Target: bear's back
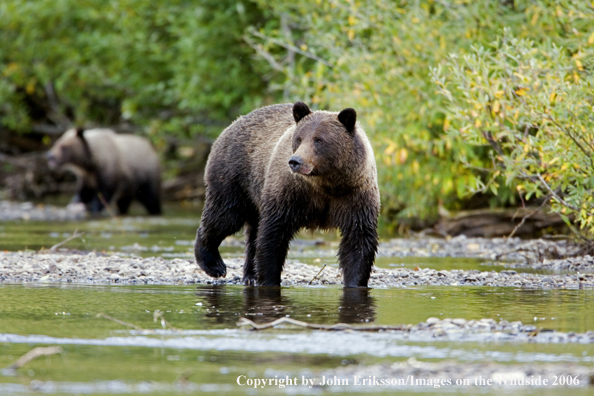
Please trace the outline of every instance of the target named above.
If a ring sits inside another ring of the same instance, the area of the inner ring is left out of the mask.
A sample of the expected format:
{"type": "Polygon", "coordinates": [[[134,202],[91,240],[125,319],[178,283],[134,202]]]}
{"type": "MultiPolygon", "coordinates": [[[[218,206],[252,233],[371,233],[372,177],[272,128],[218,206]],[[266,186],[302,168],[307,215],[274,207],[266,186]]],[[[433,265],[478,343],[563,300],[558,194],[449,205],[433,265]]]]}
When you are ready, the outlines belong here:
{"type": "Polygon", "coordinates": [[[280,104],[265,107],[255,110],[248,114],[239,118],[223,131],[213,146],[206,169],[205,178],[207,183],[217,182],[214,177],[223,175],[237,184],[241,185],[243,189],[252,199],[258,205],[268,166],[276,145],[286,131],[295,125],[292,109],[292,104],[280,104]]]}
{"type": "Polygon", "coordinates": [[[142,176],[146,174],[150,174],[159,173],[159,162],[157,154],[148,140],[139,136],[127,134],[115,135],[116,144],[120,152],[120,157],[124,159],[122,162],[128,170],[133,173],[133,177],[142,176]]]}

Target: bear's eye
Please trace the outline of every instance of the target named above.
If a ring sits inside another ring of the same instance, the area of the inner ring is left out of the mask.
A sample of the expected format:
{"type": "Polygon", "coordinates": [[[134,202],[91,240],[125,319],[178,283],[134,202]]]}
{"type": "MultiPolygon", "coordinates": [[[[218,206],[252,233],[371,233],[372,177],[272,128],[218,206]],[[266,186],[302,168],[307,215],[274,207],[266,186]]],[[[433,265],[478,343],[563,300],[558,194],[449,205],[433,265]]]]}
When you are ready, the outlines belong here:
{"type": "Polygon", "coordinates": [[[314,138],[314,142],[317,144],[322,144],[323,142],[323,140],[319,138],[314,138]]]}
{"type": "Polygon", "coordinates": [[[302,139],[298,137],[296,140],[297,145],[298,144],[301,144],[302,140],[302,139]]]}

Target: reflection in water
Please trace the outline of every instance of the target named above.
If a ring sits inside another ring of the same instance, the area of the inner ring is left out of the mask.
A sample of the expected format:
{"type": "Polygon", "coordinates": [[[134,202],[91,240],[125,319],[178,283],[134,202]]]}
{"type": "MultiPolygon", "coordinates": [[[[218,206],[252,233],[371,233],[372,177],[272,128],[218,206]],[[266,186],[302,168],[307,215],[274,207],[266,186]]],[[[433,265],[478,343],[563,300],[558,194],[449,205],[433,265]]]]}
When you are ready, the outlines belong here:
{"type": "Polygon", "coordinates": [[[290,299],[281,295],[282,289],[275,287],[245,287],[243,291],[244,301],[244,315],[250,319],[257,323],[263,323],[271,321],[287,315],[287,312],[293,311],[293,304],[290,299]]]}
{"type": "Polygon", "coordinates": [[[226,327],[234,327],[238,319],[243,316],[257,323],[264,323],[288,316],[302,321],[331,324],[336,323],[351,323],[374,322],[376,315],[376,303],[371,290],[362,288],[344,289],[338,301],[323,299],[316,301],[304,300],[293,294],[295,298],[289,297],[295,291],[279,288],[255,287],[244,287],[241,292],[236,288],[230,288],[225,285],[213,285],[208,287],[200,286],[196,292],[202,320],[207,320],[212,324],[222,325],[226,327]]]}
{"type": "Polygon", "coordinates": [[[349,323],[372,322],[375,320],[375,310],[376,306],[375,299],[370,294],[372,289],[362,288],[351,288],[347,289],[343,289],[343,294],[340,300],[339,313],[339,321],[343,323],[349,323]]]}
{"type": "Polygon", "coordinates": [[[208,287],[198,287],[196,295],[199,297],[198,304],[202,303],[202,307],[201,311],[211,324],[221,324],[229,327],[234,326],[238,318],[235,308],[241,306],[241,301],[235,294],[231,293],[227,290],[226,285],[212,285],[208,287]]]}

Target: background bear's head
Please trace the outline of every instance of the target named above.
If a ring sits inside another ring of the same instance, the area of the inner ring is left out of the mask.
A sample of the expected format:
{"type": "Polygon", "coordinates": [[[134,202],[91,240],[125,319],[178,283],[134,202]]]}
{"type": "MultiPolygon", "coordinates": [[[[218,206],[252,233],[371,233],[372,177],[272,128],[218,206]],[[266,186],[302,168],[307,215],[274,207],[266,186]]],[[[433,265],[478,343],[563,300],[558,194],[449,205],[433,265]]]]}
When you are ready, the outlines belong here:
{"type": "Polygon", "coordinates": [[[88,143],[85,139],[83,129],[70,129],[63,134],[54,144],[47,154],[48,165],[51,169],[55,169],[67,164],[83,168],[87,168],[90,163],[91,157],[88,143]]]}
{"type": "Polygon", "coordinates": [[[349,177],[359,168],[366,163],[366,149],[361,137],[357,132],[356,119],[356,111],[351,108],[344,109],[339,113],[320,111],[312,112],[304,102],[296,102],[293,107],[293,113],[296,125],[292,140],[292,148],[293,154],[289,161],[289,166],[294,173],[310,177],[320,177],[330,179],[349,177]]]}

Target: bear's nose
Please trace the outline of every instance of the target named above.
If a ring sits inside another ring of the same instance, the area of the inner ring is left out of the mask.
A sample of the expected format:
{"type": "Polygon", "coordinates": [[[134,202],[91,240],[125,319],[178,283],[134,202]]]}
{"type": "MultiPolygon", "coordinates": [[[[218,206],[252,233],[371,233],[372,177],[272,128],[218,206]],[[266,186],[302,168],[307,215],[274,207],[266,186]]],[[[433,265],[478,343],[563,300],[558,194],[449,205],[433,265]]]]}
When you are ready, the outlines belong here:
{"type": "Polygon", "coordinates": [[[49,167],[52,169],[57,166],[57,161],[55,157],[52,153],[48,152],[46,155],[46,159],[49,167]]]}
{"type": "Polygon", "coordinates": [[[292,171],[295,172],[299,171],[300,168],[303,163],[303,159],[301,157],[297,156],[292,156],[289,161],[289,164],[292,171]]]}

